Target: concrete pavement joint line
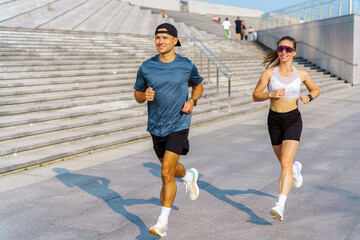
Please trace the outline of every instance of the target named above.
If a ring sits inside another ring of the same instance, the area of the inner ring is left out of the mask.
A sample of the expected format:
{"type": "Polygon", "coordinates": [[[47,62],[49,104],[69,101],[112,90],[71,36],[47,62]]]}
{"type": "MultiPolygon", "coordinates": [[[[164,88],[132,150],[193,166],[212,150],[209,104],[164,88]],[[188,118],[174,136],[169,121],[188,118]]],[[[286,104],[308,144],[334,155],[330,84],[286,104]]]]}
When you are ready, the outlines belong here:
{"type": "Polygon", "coordinates": [[[347,240],[350,236],[351,234],[359,223],[360,223],[360,218],[355,225],[354,223],[354,225],[350,232],[346,238],[345,240],[347,240]]]}

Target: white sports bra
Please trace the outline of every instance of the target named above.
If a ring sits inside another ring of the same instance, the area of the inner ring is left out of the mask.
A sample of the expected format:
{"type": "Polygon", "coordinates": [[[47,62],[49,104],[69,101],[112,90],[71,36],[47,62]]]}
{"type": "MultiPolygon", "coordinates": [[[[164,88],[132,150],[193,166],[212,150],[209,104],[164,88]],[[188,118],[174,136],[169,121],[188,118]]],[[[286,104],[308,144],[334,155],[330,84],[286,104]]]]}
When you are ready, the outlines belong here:
{"type": "Polygon", "coordinates": [[[299,75],[295,67],[293,65],[293,74],[289,77],[282,77],[279,72],[278,70],[278,66],[277,65],[274,69],[272,76],[268,85],[268,92],[273,92],[279,89],[285,89],[285,94],[282,98],[299,98],[300,94],[301,84],[301,80],[299,75]]]}

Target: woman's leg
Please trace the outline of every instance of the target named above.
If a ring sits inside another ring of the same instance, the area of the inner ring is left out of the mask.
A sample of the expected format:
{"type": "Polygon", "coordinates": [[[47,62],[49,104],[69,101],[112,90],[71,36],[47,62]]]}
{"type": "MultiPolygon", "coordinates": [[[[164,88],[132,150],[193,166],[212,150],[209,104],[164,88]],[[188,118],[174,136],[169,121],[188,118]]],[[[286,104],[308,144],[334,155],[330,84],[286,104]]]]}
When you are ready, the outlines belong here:
{"type": "Polygon", "coordinates": [[[282,194],[288,196],[290,192],[292,186],[293,180],[293,173],[292,168],[294,159],[299,145],[299,141],[293,140],[285,140],[282,145],[273,146],[274,151],[281,165],[281,172],[279,182],[279,194],[282,194]]]}

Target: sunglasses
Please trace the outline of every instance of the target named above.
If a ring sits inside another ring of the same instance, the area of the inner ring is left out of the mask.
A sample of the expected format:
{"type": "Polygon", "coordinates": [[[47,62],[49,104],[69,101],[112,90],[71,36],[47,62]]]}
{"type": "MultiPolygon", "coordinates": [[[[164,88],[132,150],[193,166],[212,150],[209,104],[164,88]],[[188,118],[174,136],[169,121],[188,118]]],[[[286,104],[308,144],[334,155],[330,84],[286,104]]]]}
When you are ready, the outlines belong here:
{"type": "Polygon", "coordinates": [[[286,53],[291,53],[295,51],[295,49],[291,47],[285,46],[278,46],[277,49],[278,52],[280,53],[284,51],[285,49],[286,53]]]}

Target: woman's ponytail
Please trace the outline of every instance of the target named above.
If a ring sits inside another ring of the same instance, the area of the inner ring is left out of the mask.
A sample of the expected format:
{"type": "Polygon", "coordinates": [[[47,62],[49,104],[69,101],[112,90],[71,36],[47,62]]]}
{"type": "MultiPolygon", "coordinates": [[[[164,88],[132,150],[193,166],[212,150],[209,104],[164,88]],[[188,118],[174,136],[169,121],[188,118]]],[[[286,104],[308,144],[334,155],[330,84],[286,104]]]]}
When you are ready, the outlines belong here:
{"type": "Polygon", "coordinates": [[[262,65],[266,68],[265,69],[272,67],[274,67],[280,64],[280,59],[279,61],[277,50],[271,50],[273,49],[269,50],[268,50],[263,59],[262,65]]]}

